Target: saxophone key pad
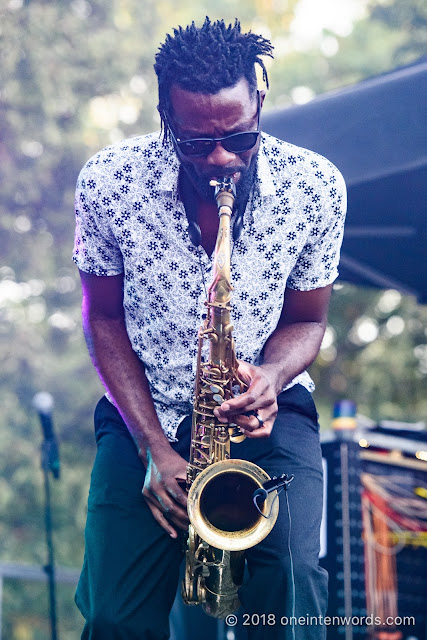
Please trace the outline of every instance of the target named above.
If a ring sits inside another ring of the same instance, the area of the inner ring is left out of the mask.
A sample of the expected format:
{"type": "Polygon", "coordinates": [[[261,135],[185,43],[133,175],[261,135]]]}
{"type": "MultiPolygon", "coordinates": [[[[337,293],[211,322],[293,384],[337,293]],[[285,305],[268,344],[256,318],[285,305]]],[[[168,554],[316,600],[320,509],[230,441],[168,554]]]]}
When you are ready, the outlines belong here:
{"type": "Polygon", "coordinates": [[[222,390],[218,385],[211,384],[210,386],[210,390],[214,393],[219,394],[221,394],[222,390]]]}

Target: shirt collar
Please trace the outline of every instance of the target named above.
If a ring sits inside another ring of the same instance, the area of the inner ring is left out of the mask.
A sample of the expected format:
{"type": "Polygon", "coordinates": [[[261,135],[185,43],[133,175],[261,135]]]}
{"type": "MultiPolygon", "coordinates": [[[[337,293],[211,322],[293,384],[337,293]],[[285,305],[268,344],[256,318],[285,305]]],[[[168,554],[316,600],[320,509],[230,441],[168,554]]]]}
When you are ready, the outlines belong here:
{"type": "Polygon", "coordinates": [[[268,160],[265,151],[265,141],[264,134],[261,134],[261,142],[258,155],[257,174],[258,189],[261,198],[267,198],[275,195],[276,191],[268,160]]]}
{"type": "Polygon", "coordinates": [[[169,140],[165,143],[163,141],[163,133],[160,131],[158,145],[162,155],[161,155],[159,164],[163,164],[164,169],[159,179],[158,186],[159,190],[169,195],[178,194],[178,179],[180,164],[172,144],[169,140]]]}

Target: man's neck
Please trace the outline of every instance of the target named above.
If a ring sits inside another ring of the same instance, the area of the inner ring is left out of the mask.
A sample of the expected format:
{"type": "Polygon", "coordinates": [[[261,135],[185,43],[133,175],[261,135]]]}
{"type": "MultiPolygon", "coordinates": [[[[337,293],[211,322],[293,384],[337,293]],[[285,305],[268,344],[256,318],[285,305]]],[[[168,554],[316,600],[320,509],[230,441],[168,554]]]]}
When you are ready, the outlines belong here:
{"type": "Polygon", "coordinates": [[[180,194],[184,204],[188,221],[194,221],[199,225],[201,232],[201,244],[208,255],[212,254],[215,247],[218,228],[218,212],[216,203],[213,201],[207,201],[198,193],[183,169],[181,169],[180,182],[180,194]]]}

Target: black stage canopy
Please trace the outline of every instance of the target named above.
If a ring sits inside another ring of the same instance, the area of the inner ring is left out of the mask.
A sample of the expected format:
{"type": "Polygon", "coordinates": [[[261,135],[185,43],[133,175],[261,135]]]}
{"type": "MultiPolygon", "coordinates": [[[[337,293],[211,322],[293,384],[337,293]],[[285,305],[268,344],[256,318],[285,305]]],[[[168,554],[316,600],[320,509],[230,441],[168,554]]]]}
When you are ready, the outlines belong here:
{"type": "Polygon", "coordinates": [[[415,295],[421,303],[427,303],[426,247],[427,229],[427,57],[414,64],[362,82],[340,91],[323,95],[304,105],[266,112],[262,121],[263,130],[281,139],[315,151],[325,156],[337,166],[346,180],[348,191],[348,215],[340,265],[340,279],[351,283],[397,289],[403,293],[415,295]]]}

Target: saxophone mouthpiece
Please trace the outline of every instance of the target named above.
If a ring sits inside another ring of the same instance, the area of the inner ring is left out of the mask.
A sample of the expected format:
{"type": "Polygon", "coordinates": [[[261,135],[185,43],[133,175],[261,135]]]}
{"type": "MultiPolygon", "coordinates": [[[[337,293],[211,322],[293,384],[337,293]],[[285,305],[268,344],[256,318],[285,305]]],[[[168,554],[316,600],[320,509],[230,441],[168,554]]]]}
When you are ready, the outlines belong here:
{"type": "Polygon", "coordinates": [[[234,200],[236,196],[236,187],[232,177],[231,176],[227,176],[216,179],[212,179],[209,185],[215,187],[215,196],[218,208],[225,206],[229,209],[229,216],[233,208],[234,200]]]}
{"type": "Polygon", "coordinates": [[[220,191],[224,191],[231,192],[235,197],[236,190],[234,181],[232,176],[222,176],[224,177],[210,179],[209,185],[215,187],[215,195],[220,191]]]}

